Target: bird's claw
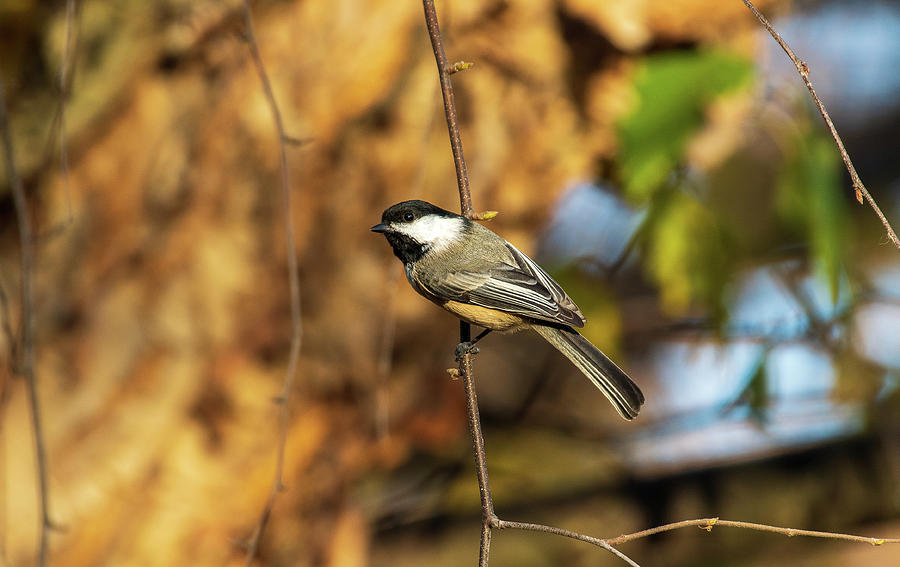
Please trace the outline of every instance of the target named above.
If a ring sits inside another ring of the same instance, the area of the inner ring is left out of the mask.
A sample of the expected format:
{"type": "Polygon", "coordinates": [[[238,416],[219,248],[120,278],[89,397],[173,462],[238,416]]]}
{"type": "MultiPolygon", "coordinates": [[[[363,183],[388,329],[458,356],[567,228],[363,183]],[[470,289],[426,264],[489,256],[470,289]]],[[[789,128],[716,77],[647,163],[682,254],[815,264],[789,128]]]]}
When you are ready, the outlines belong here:
{"type": "Polygon", "coordinates": [[[455,359],[459,363],[466,354],[476,354],[479,352],[479,348],[472,342],[462,342],[457,345],[455,352],[455,359]]]}

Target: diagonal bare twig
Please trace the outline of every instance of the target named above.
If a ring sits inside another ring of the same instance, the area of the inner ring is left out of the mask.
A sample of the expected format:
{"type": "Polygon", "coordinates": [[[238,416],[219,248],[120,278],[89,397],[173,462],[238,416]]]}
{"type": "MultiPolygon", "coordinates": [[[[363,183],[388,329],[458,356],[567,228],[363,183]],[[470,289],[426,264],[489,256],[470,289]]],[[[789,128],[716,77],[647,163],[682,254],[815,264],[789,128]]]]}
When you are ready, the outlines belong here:
{"type": "Polygon", "coordinates": [[[280,149],[281,187],[284,208],[289,285],[290,289],[292,334],[288,364],[280,393],[276,401],[279,406],[279,424],[276,465],[272,488],[248,545],[246,563],[248,567],[252,564],[258,549],[261,537],[270,518],[277,494],[283,489],[283,473],[285,457],[285,448],[289,423],[290,400],[293,389],[301,345],[302,335],[299,277],[294,234],[286,144],[294,141],[285,132],[282,117],[260,54],[254,31],[253,20],[249,0],[244,0],[245,32],[251,56],[258,74],[276,126],[280,149]]]}
{"type": "Polygon", "coordinates": [[[715,526],[740,528],[781,534],[789,537],[800,536],[821,538],[866,543],[876,546],[887,544],[900,543],[900,538],[875,538],[848,534],[797,529],[780,527],[756,523],[728,520],[722,520],[718,518],[702,518],[693,520],[687,520],[668,524],[629,534],[622,535],[604,540],[608,545],[619,545],[634,540],[643,538],[652,535],[681,528],[694,526],[709,531],[715,526]]]}
{"type": "Polygon", "coordinates": [[[900,240],[884,214],[861,180],[838,133],[828,112],[817,94],[809,77],[810,71],[806,63],[798,58],[793,51],[762,13],[756,8],[750,0],[741,0],[759,21],[792,61],[809,92],[823,119],[835,143],[851,179],[857,200],[862,204],[864,198],[869,204],[883,225],[888,237],[895,246],[900,250],[900,240]]]}
{"type": "Polygon", "coordinates": [[[497,529],[516,529],[551,534],[578,540],[598,546],[612,553],[633,567],[641,567],[621,552],[613,547],[609,540],[602,539],[572,531],[550,526],[532,523],[508,521],[497,518],[494,524],[497,529]]]}
{"type": "Polygon", "coordinates": [[[12,137],[7,112],[4,83],[0,76],[0,132],[2,136],[5,150],[4,155],[18,222],[21,256],[22,336],[20,343],[22,358],[21,371],[25,379],[30,404],[39,490],[38,497],[40,510],[39,545],[37,552],[37,564],[41,567],[45,567],[47,563],[49,529],[53,526],[49,514],[49,502],[46,454],[34,360],[32,275],[33,263],[33,235],[23,185],[16,168],[12,137]]]}

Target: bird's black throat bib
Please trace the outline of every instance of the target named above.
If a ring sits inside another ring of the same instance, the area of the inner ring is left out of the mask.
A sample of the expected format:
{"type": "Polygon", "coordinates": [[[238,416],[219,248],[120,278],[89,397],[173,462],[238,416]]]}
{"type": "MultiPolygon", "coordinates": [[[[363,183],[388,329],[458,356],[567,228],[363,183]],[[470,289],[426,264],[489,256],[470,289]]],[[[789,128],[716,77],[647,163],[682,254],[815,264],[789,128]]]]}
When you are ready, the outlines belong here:
{"type": "Polygon", "coordinates": [[[428,250],[429,246],[425,244],[421,244],[405,234],[393,232],[389,232],[384,234],[395,254],[404,264],[413,263],[421,259],[428,250]]]}

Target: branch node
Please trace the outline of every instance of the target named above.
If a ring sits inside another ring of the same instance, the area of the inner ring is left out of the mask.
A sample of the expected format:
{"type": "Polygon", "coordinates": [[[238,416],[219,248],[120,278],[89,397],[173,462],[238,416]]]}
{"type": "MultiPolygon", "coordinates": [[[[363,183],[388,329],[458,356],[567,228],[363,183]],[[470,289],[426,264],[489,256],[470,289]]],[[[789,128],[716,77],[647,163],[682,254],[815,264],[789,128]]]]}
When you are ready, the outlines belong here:
{"type": "Polygon", "coordinates": [[[444,68],[444,72],[448,75],[452,75],[458,72],[464,71],[469,69],[474,66],[473,62],[459,61],[449,65],[444,68]]]}
{"type": "Polygon", "coordinates": [[[447,368],[446,371],[453,381],[458,381],[461,375],[460,370],[457,368],[447,368]]]}
{"type": "Polygon", "coordinates": [[[458,363],[463,361],[463,357],[471,355],[478,354],[481,350],[475,345],[474,341],[463,341],[457,345],[454,355],[456,360],[458,363]]]}

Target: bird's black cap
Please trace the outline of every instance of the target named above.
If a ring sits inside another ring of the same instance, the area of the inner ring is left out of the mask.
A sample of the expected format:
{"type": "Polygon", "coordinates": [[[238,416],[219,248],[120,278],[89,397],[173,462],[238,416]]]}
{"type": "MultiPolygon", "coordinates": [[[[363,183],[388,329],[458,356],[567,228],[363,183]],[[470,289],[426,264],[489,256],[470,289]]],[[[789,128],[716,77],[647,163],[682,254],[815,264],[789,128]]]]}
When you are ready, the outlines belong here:
{"type": "Polygon", "coordinates": [[[377,225],[370,230],[377,232],[386,232],[388,225],[408,222],[412,222],[418,218],[429,215],[436,215],[444,217],[459,217],[460,215],[441,208],[422,200],[409,200],[395,204],[384,211],[382,215],[381,224],[377,225]]]}

